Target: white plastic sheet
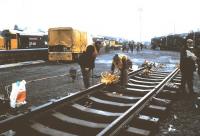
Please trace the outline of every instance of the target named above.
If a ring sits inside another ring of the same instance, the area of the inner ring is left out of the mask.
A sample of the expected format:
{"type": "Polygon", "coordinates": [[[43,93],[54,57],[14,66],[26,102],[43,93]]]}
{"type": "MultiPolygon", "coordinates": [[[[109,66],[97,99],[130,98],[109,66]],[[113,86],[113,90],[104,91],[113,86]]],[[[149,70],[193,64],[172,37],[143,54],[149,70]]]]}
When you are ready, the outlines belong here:
{"type": "Polygon", "coordinates": [[[195,54],[188,50],[186,50],[187,56],[187,57],[191,57],[195,62],[197,58],[195,55],[195,54]]]}
{"type": "Polygon", "coordinates": [[[14,83],[12,83],[12,90],[10,96],[10,107],[14,108],[20,105],[26,104],[26,89],[25,84],[26,86],[26,81],[24,80],[20,81],[18,81],[14,83]]]}

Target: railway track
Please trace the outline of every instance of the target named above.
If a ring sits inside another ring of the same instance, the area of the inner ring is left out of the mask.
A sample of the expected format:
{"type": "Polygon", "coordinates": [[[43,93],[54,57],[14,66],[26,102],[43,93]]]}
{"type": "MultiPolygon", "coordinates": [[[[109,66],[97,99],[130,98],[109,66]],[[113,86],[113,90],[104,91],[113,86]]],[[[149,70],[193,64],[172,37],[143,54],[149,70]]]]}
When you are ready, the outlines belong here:
{"type": "Polygon", "coordinates": [[[129,82],[126,89],[117,84],[107,86],[103,84],[97,84],[84,91],[52,101],[43,105],[30,110],[7,119],[0,121],[0,135],[10,135],[48,136],[46,135],[55,136],[61,135],[62,136],[71,136],[80,135],[87,136],[96,135],[100,136],[123,135],[137,135],[144,136],[153,135],[158,128],[158,122],[167,115],[168,108],[175,95],[176,88],[169,87],[169,83],[173,82],[174,85],[179,85],[180,81],[179,68],[171,72],[154,71],[147,77],[143,77],[141,73],[143,72],[144,68],[139,69],[139,70],[129,73],[129,82]]]}
{"type": "Polygon", "coordinates": [[[23,49],[7,50],[0,50],[0,65],[4,64],[8,64],[13,63],[26,61],[39,60],[48,60],[48,49],[46,48],[34,48],[32,49],[23,49]]]}

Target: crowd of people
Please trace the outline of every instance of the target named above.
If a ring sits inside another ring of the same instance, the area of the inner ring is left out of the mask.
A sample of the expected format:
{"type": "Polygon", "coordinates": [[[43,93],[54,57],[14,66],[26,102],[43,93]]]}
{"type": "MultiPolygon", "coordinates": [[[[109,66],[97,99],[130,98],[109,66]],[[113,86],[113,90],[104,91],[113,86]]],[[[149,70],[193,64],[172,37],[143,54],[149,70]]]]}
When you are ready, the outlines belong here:
{"type": "Polygon", "coordinates": [[[132,41],[128,42],[129,43],[124,42],[122,46],[122,52],[129,52],[129,50],[130,50],[132,54],[134,49],[136,49],[137,53],[138,53],[138,52],[143,50],[144,46],[142,43],[135,43],[132,41]]]}

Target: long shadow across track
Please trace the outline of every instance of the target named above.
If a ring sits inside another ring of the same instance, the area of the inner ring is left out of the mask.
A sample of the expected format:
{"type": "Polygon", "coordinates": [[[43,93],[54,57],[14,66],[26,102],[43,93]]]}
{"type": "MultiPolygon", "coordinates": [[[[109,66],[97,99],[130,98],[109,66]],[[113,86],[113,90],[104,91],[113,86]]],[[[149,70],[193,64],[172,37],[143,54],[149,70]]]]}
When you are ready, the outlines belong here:
{"type": "Polygon", "coordinates": [[[179,86],[180,82],[180,78],[179,69],[177,68],[170,72],[166,72],[159,70],[152,70],[151,74],[147,77],[142,76],[142,73],[145,68],[140,69],[129,73],[129,82],[126,88],[122,88],[118,83],[112,85],[98,84],[78,93],[55,100],[30,110],[7,119],[0,121],[0,135],[34,136],[74,136],[78,135],[87,136],[91,136],[95,135],[102,136],[120,135],[124,136],[130,135],[145,136],[154,135],[159,125],[159,121],[165,117],[166,117],[170,104],[174,97],[176,92],[176,88],[169,87],[169,83],[179,86]]]}

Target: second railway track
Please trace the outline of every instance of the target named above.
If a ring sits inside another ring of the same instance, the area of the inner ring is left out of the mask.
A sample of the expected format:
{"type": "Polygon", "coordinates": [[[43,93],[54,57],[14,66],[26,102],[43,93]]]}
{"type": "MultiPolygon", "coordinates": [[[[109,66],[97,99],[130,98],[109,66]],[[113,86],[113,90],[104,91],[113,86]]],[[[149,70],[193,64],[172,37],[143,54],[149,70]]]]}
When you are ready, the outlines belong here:
{"type": "Polygon", "coordinates": [[[107,86],[103,84],[98,84],[86,90],[48,103],[39,107],[30,110],[7,119],[0,121],[0,134],[5,135],[9,134],[23,136],[29,135],[30,136],[48,136],[46,135],[55,136],[73,136],[77,135],[88,136],[96,135],[100,136],[121,135],[137,135],[144,136],[153,135],[158,128],[158,123],[167,113],[169,105],[175,94],[175,88],[167,87],[167,84],[173,82],[173,84],[178,85],[180,81],[179,69],[176,68],[174,71],[170,72],[154,71],[147,77],[143,77],[141,73],[143,72],[144,68],[129,73],[129,82],[126,89],[117,84],[107,86]]]}

